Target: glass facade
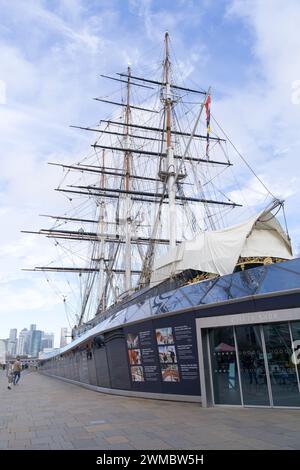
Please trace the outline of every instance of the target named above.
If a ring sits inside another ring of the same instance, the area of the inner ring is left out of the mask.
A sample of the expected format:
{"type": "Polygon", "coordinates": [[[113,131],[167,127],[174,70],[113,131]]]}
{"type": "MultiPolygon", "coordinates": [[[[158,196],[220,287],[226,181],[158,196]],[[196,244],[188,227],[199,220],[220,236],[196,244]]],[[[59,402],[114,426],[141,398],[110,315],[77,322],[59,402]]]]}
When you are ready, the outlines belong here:
{"type": "Polygon", "coordinates": [[[291,323],[291,331],[292,337],[294,342],[298,342],[298,343],[294,345],[294,350],[296,350],[298,344],[298,349],[295,353],[295,361],[299,361],[297,365],[297,369],[296,370],[298,381],[300,377],[300,342],[300,321],[295,322],[291,323]]]}
{"type": "MultiPolygon", "coordinates": [[[[253,406],[277,406],[300,407],[299,365],[294,365],[293,352],[296,347],[294,342],[300,340],[300,322],[283,322],[279,323],[270,323],[262,325],[252,325],[230,326],[209,329],[210,361],[210,369],[214,404],[219,404],[253,406]]],[[[298,358],[300,363],[300,352],[298,358]]]]}
{"type": "Polygon", "coordinates": [[[289,289],[300,288],[300,257],[289,261],[253,268],[209,280],[174,288],[171,284],[162,285],[143,289],[138,293],[133,294],[130,301],[118,303],[107,310],[107,319],[103,320],[95,318],[81,328],[81,334],[98,325],[99,332],[104,331],[106,327],[116,326],[133,321],[199,305],[208,305],[233,299],[275,292],[280,292],[289,289]]]}

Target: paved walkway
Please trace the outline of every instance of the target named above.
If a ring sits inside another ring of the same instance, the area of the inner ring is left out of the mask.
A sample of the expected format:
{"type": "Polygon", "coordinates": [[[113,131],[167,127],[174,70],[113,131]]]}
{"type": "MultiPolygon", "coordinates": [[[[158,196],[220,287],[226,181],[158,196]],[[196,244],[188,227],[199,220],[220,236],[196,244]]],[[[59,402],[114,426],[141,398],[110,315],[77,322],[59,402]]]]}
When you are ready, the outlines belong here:
{"type": "Polygon", "coordinates": [[[24,372],[19,385],[15,386],[10,392],[7,388],[6,377],[1,370],[0,375],[0,449],[97,449],[101,450],[120,449],[270,449],[300,449],[300,410],[216,408],[205,409],[197,404],[169,402],[112,396],[95,392],[33,372],[24,372]]]}

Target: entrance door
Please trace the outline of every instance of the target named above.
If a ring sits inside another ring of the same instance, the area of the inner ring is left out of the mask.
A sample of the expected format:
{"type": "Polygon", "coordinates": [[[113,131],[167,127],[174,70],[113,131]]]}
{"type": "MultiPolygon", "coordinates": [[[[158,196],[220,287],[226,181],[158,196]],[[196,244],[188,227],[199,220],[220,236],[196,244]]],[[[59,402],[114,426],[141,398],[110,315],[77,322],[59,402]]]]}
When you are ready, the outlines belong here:
{"type": "Polygon", "coordinates": [[[263,406],[270,406],[269,382],[266,364],[263,349],[261,329],[262,328],[258,325],[235,326],[236,337],[238,348],[238,355],[240,367],[241,388],[244,405],[263,406]]]}
{"type": "Polygon", "coordinates": [[[274,406],[281,406],[300,407],[300,399],[298,377],[296,367],[292,360],[292,355],[293,351],[291,343],[292,339],[292,334],[289,322],[285,322],[283,323],[268,324],[263,326],[270,377],[274,406]]]}
{"type": "Polygon", "coordinates": [[[238,368],[235,343],[233,327],[223,327],[210,330],[209,338],[211,359],[211,367],[212,383],[214,403],[218,404],[241,405],[240,382],[239,384],[238,368]]]}
{"type": "Polygon", "coordinates": [[[246,325],[217,327],[209,330],[210,369],[213,404],[253,406],[279,406],[300,407],[300,388],[299,371],[293,362],[292,357],[293,350],[291,342],[300,339],[300,322],[283,322],[281,323],[272,323],[261,325],[250,324],[246,325]]]}

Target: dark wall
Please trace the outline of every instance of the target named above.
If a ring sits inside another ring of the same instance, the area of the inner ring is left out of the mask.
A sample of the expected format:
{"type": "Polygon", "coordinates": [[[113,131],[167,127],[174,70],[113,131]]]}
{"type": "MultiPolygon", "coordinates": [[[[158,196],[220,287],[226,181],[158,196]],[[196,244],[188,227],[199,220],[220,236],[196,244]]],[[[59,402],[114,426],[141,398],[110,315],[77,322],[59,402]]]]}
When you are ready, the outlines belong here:
{"type": "Polygon", "coordinates": [[[105,345],[108,363],[109,372],[111,385],[112,388],[123,389],[130,389],[131,385],[128,370],[128,358],[124,333],[123,329],[119,329],[108,333],[104,335],[105,341],[105,345]]]}
{"type": "Polygon", "coordinates": [[[94,348],[92,348],[88,351],[87,356],[87,365],[88,369],[89,383],[92,385],[98,385],[96,369],[95,354],[94,348]]]}
{"type": "Polygon", "coordinates": [[[200,395],[200,390],[196,333],[195,322],[196,318],[258,311],[269,309],[291,308],[299,305],[299,298],[293,294],[278,296],[267,298],[242,300],[236,303],[231,303],[174,315],[163,318],[155,318],[104,333],[64,354],[43,362],[42,369],[50,374],[68,378],[79,382],[93,384],[101,387],[146,392],[188,395],[200,395]]]}
{"type": "Polygon", "coordinates": [[[112,331],[99,336],[75,348],[66,354],[44,362],[42,367],[46,372],[80,382],[108,388],[146,392],[188,395],[200,395],[200,389],[198,367],[198,358],[194,315],[183,314],[165,318],[155,319],[112,331]]]}
{"type": "Polygon", "coordinates": [[[95,365],[96,377],[96,381],[98,386],[102,387],[111,388],[107,357],[106,350],[103,338],[96,337],[94,342],[93,353],[93,361],[95,365]]]}

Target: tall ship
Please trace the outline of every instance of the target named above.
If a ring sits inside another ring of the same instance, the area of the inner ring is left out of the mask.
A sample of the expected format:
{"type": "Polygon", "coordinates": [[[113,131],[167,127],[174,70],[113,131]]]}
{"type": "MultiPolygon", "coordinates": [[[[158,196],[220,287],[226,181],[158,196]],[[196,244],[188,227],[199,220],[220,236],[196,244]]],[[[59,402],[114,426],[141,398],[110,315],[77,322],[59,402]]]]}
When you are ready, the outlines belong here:
{"type": "Polygon", "coordinates": [[[72,208],[61,215],[46,215],[54,224],[35,233],[49,237],[61,252],[59,261],[30,269],[50,275],[58,273],[71,276],[70,290],[81,299],[72,320],[72,342],[66,346],[41,357],[41,372],[101,391],[131,396],[201,402],[203,406],[227,405],[300,407],[299,355],[300,334],[300,259],[293,258],[291,242],[285,221],[284,202],[273,196],[233,144],[212,113],[212,90],[183,83],[184,70],[175,68],[168,32],[164,38],[163,56],[150,76],[137,74],[130,67],[114,76],[102,75],[115,87],[109,96],[94,98],[111,112],[94,127],[72,126],[95,136],[90,152],[78,163],[49,162],[63,169],[63,180],[57,189],[66,197],[72,208]],[[250,206],[238,187],[239,182],[233,172],[233,160],[241,159],[250,173],[264,189],[264,200],[256,207],[250,206]]]}

